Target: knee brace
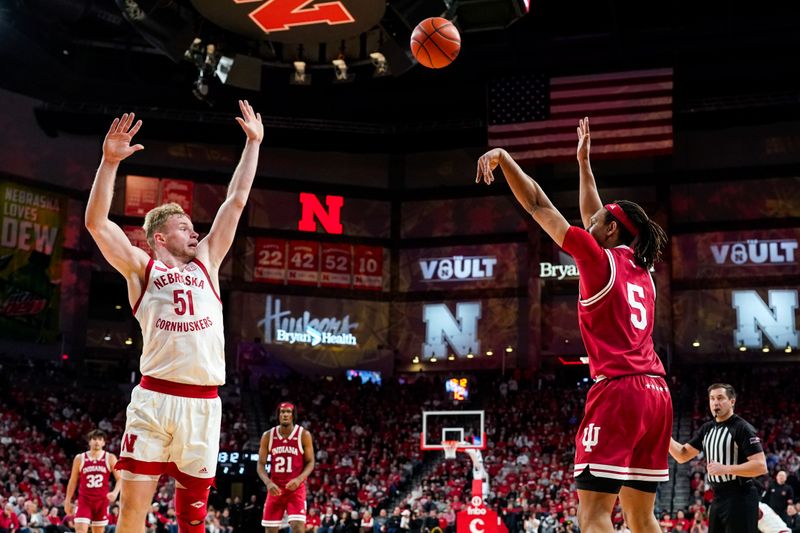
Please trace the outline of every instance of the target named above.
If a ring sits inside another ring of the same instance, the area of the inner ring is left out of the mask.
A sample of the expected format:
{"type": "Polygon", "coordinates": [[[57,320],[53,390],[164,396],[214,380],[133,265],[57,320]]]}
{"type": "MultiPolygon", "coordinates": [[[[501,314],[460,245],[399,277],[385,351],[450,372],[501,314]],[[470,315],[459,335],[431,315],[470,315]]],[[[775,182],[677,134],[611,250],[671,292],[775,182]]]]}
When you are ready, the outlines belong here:
{"type": "Polygon", "coordinates": [[[207,504],[210,488],[183,488],[177,487],[175,493],[175,508],[179,529],[179,533],[204,533],[205,529],[204,525],[207,512],[207,504]]]}

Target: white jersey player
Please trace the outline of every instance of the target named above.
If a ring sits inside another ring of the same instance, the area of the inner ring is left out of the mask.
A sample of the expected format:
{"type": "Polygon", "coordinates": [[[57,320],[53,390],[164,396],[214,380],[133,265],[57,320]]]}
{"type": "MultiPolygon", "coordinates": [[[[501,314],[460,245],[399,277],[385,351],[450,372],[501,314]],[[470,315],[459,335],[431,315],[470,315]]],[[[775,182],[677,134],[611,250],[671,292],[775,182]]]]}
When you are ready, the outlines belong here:
{"type": "Polygon", "coordinates": [[[224,383],[225,375],[222,306],[219,296],[218,270],[231,245],[255,176],[260,146],[264,132],[261,118],[246,101],[240,101],[241,117],[235,117],[248,138],[240,162],[233,175],[227,193],[207,236],[200,241],[189,217],[178,204],[165,204],[150,211],[145,218],[144,229],[154,257],[132,245],[120,227],[108,218],[119,163],[144,147],[130,143],[142,124],[141,120],[135,123],[133,113],[114,120],[104,140],[103,157],[92,188],[86,210],[86,225],[103,255],[126,279],[130,304],[143,332],[143,351],[140,364],[142,380],[132,393],[117,469],[122,471],[121,505],[117,533],[141,533],[160,474],[168,474],[176,479],[175,507],[180,533],[203,533],[209,489],[214,484],[222,409],[216,388],[224,383]]]}
{"type": "Polygon", "coordinates": [[[773,509],[763,502],[759,502],[759,513],[758,528],[761,533],[792,533],[791,529],[787,526],[781,518],[777,515],[773,509]]]}

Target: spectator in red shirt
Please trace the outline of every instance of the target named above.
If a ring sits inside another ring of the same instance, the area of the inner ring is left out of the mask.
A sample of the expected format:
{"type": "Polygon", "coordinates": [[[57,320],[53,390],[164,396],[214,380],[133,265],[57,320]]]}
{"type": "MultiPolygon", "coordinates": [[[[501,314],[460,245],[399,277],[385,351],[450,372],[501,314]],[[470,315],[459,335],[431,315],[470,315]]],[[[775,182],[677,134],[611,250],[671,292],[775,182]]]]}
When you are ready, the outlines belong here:
{"type": "Polygon", "coordinates": [[[306,533],[315,533],[321,524],[321,520],[316,508],[310,508],[307,515],[306,520],[306,533]]]}
{"type": "Polygon", "coordinates": [[[19,527],[19,520],[14,510],[14,506],[10,503],[7,503],[4,507],[2,514],[0,514],[0,533],[14,533],[18,531],[19,527]]]}

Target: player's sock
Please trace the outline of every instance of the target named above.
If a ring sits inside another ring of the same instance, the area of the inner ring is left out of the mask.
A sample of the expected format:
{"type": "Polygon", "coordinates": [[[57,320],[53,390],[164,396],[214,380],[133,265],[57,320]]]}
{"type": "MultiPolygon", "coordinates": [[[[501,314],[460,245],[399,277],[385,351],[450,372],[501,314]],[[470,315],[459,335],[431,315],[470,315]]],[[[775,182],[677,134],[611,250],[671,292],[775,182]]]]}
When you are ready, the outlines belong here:
{"type": "Polygon", "coordinates": [[[210,488],[201,489],[193,488],[195,489],[177,487],[175,494],[175,507],[179,530],[179,533],[205,533],[205,521],[207,510],[207,504],[210,488]]]}

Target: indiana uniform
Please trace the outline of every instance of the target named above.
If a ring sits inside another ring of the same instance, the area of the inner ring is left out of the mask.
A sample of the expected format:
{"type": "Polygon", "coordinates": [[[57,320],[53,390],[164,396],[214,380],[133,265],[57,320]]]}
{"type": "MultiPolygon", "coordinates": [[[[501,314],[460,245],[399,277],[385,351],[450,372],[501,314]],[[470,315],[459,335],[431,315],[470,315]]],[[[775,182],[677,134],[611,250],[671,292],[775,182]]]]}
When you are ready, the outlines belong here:
{"type": "Polygon", "coordinates": [[[269,431],[267,454],[270,464],[270,470],[269,479],[281,489],[281,494],[277,496],[268,494],[265,502],[262,520],[262,527],[280,527],[285,513],[289,522],[296,521],[306,522],[306,485],[304,480],[295,491],[288,491],[285,487],[288,482],[300,475],[304,468],[304,449],[302,441],[302,436],[304,429],[296,424],[289,436],[283,437],[280,433],[280,426],[276,426],[269,431]]]}
{"type": "Polygon", "coordinates": [[[656,295],[655,286],[649,271],[635,263],[632,249],[626,245],[605,250],[585,229],[570,227],[561,247],[575,259],[581,277],[578,310],[579,327],[589,359],[590,373],[595,382],[588,393],[584,417],[576,435],[575,477],[585,473],[612,481],[612,491],[622,484],[649,491],[655,491],[654,482],[668,481],[668,453],[672,424],[672,407],[669,390],[664,378],[665,370],[654,349],[652,338],[656,295]]]}
{"type": "Polygon", "coordinates": [[[84,523],[93,526],[106,526],[108,522],[108,512],[109,502],[106,496],[110,491],[109,477],[111,473],[107,452],[104,451],[97,459],[93,459],[87,452],[81,454],[80,474],[78,484],[78,501],[74,519],[75,523],[84,523]]]}

